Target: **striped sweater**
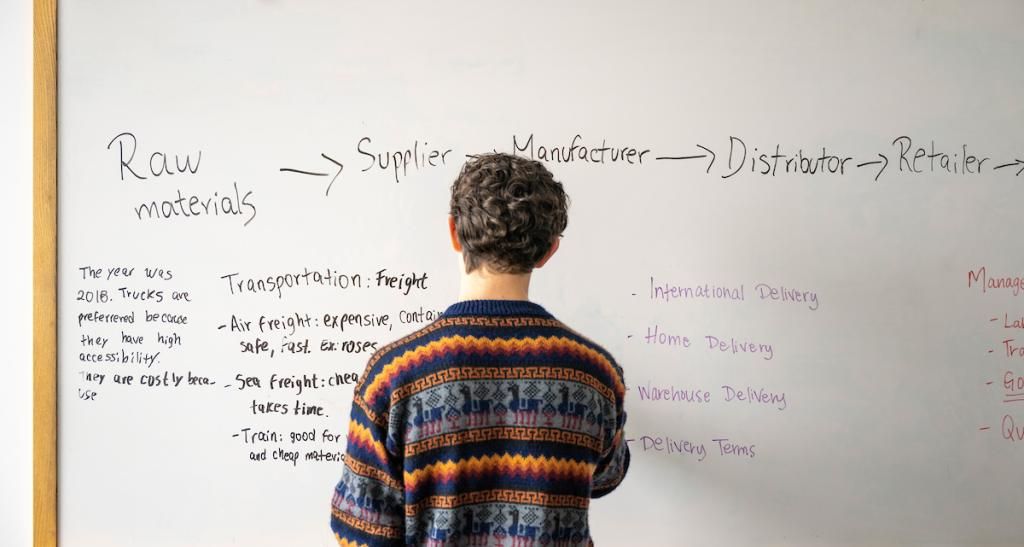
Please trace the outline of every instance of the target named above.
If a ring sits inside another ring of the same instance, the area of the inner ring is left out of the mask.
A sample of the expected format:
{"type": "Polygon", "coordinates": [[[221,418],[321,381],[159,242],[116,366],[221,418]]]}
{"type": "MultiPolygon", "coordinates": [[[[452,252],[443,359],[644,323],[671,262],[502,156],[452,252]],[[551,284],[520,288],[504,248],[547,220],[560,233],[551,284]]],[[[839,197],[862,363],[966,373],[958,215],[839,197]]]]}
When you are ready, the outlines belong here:
{"type": "Polygon", "coordinates": [[[453,304],[437,321],[375,352],[354,392],[344,470],[332,499],[331,528],[341,546],[414,545],[542,545],[573,546],[590,544],[588,509],[590,499],[609,493],[622,481],[630,462],[623,436],[623,372],[605,350],[566,327],[539,305],[526,301],[469,300],[453,304]]]}

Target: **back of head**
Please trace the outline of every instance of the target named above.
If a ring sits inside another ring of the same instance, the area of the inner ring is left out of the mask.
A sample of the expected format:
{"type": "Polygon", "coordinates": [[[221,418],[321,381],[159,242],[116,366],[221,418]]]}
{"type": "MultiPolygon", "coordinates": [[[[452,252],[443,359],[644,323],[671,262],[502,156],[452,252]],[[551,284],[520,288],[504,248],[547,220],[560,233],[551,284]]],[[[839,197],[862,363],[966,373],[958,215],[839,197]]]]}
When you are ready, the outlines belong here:
{"type": "Polygon", "coordinates": [[[534,160],[502,153],[475,155],[465,164],[451,187],[450,213],[454,219],[458,238],[461,244],[467,273],[482,267],[497,273],[528,273],[544,257],[567,226],[568,198],[562,186],[544,165],[534,160]]]}

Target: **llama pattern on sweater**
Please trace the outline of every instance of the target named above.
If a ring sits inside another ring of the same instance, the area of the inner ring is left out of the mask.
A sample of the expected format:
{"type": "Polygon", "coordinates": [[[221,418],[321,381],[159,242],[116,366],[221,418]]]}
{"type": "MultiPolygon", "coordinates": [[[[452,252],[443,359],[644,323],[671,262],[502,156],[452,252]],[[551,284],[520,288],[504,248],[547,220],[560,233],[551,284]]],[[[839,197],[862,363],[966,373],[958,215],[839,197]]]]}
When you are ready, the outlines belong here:
{"type": "Polygon", "coordinates": [[[537,304],[524,301],[477,301],[456,302],[437,321],[375,352],[354,394],[345,467],[332,499],[331,525],[340,545],[440,545],[565,546],[586,545],[591,542],[587,513],[590,498],[607,494],[620,483],[628,468],[629,454],[621,433],[626,418],[622,406],[625,389],[621,369],[606,351],[562,324],[537,304]]]}

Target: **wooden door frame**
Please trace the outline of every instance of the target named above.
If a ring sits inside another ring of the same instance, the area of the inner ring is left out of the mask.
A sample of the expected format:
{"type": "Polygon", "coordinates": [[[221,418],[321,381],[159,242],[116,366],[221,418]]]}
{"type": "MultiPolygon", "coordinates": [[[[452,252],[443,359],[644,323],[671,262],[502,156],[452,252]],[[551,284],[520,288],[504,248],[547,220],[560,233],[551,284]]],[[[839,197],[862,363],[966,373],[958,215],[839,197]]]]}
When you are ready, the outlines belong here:
{"type": "Polygon", "coordinates": [[[36,547],[57,546],[57,255],[57,59],[56,0],[33,0],[33,414],[33,542],[36,547]]]}

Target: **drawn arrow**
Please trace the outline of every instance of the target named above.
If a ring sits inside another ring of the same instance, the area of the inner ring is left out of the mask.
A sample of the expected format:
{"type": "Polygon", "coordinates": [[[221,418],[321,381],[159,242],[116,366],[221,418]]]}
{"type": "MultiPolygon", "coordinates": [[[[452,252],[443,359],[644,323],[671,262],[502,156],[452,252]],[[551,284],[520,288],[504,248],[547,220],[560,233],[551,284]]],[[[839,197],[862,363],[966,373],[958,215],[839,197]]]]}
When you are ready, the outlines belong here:
{"type": "Polygon", "coordinates": [[[696,146],[708,153],[704,154],[683,156],[658,156],[654,158],[657,160],[687,160],[704,158],[710,155],[711,159],[708,164],[706,171],[706,173],[709,173],[716,157],[713,151],[703,145],[697,144],[696,146]]]}
{"type": "Polygon", "coordinates": [[[860,163],[855,166],[859,168],[870,165],[881,165],[874,179],[876,182],[887,167],[888,163],[887,157],[881,153],[877,153],[880,159],[872,161],[860,163]]]}
{"type": "Polygon", "coordinates": [[[996,170],[1008,167],[1019,165],[1021,166],[1019,170],[1017,170],[1015,176],[1020,176],[1024,170],[1024,160],[1018,159],[1013,162],[1004,164],[994,167],[993,170],[996,170]]]}
{"type": "MultiPolygon", "coordinates": [[[[338,170],[332,178],[326,189],[325,196],[328,196],[331,188],[338,177],[342,172],[344,168],[343,164],[321,152],[321,156],[329,161],[339,168],[338,170]]],[[[291,168],[280,168],[279,172],[288,172],[306,175],[321,177],[329,176],[329,173],[318,172],[302,170],[291,168]]]]}
{"type": "MultiPolygon", "coordinates": [[[[480,154],[465,154],[466,159],[474,159],[480,156],[480,154]]],[[[500,153],[495,149],[497,148],[492,148],[492,153],[496,154],[500,153]]]]}

